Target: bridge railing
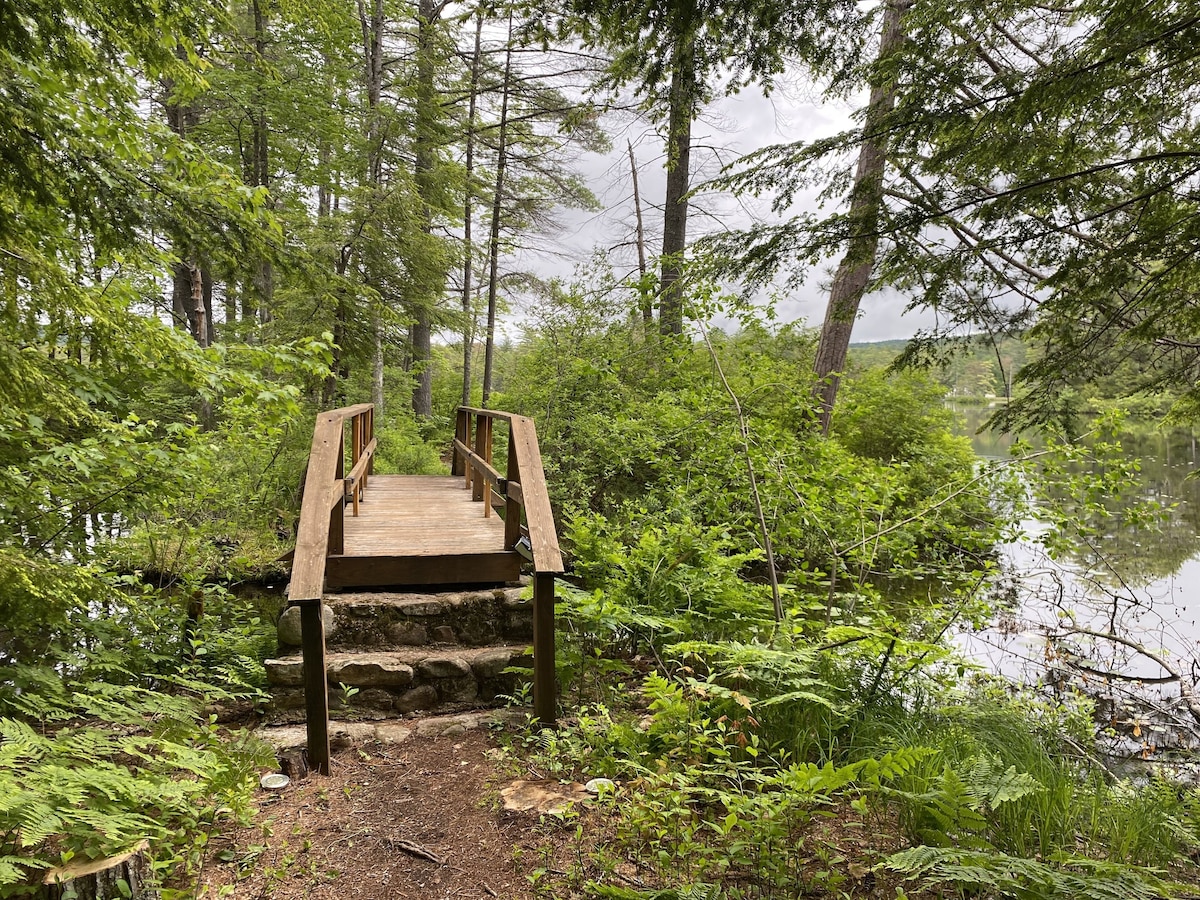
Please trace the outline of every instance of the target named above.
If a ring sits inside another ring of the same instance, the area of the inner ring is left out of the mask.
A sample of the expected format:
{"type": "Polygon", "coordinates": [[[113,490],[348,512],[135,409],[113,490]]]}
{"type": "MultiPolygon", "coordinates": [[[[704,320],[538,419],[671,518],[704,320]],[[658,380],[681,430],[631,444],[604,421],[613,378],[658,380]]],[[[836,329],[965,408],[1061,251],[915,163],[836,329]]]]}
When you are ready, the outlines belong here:
{"type": "Polygon", "coordinates": [[[344,552],[344,516],[348,499],[355,517],[370,476],[377,444],[374,434],[374,404],[367,403],[326,411],[317,414],[306,476],[288,596],[289,604],[301,607],[302,650],[309,754],[312,767],[324,775],[329,773],[328,696],[326,683],[324,630],[321,615],[327,556],[344,552]],[[350,431],[350,472],[346,472],[346,428],[350,431]]]}
{"type": "Polygon", "coordinates": [[[554,657],[554,578],[565,571],[556,531],[534,422],[526,417],[500,411],[460,407],[457,413],[451,473],[462,477],[474,500],[482,502],[484,516],[491,516],[493,492],[504,501],[505,550],[525,549],[531,560],[534,572],[534,640],[534,714],[543,723],[549,725],[556,720],[557,690],[554,657]],[[496,422],[506,423],[508,432],[506,472],[503,476],[493,466],[496,422]],[[518,546],[522,539],[528,542],[526,547],[518,546]]]}

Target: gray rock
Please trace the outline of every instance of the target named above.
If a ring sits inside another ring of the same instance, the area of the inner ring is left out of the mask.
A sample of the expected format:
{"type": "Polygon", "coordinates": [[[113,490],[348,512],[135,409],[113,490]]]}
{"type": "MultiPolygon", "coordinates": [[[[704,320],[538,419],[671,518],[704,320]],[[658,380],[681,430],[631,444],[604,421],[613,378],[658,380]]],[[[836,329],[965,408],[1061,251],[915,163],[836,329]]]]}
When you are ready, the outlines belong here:
{"type": "Polygon", "coordinates": [[[454,628],[447,625],[443,625],[432,628],[432,635],[433,641],[440,643],[454,643],[457,639],[454,628]]]}
{"type": "MultiPolygon", "coordinates": [[[[288,646],[301,646],[301,609],[297,606],[291,606],[284,611],[278,623],[278,637],[281,645],[288,646]]],[[[337,633],[336,619],[332,607],[322,603],[322,619],[327,640],[337,633]]]]}
{"type": "Polygon", "coordinates": [[[478,697],[478,684],[472,676],[457,678],[446,678],[439,681],[437,687],[440,698],[445,702],[456,703],[472,701],[478,697]]]}
{"type": "Polygon", "coordinates": [[[343,684],[359,687],[378,686],[403,687],[411,684],[413,677],[413,670],[411,666],[400,662],[363,656],[340,660],[331,664],[328,668],[328,679],[331,684],[343,684]]]}
{"type": "Polygon", "coordinates": [[[386,712],[390,712],[394,706],[395,697],[392,692],[383,688],[370,688],[361,691],[348,698],[345,705],[360,710],[370,710],[386,712]]]}
{"type": "Polygon", "coordinates": [[[383,744],[393,745],[404,743],[412,734],[412,728],[396,723],[388,722],[375,725],[375,738],[383,744]]]}
{"type": "Polygon", "coordinates": [[[436,679],[443,678],[454,678],[471,675],[472,671],[470,664],[460,657],[432,657],[419,662],[418,671],[423,677],[436,679]]]}
{"type": "Polygon", "coordinates": [[[430,685],[421,685],[408,691],[395,701],[394,706],[397,711],[408,713],[423,709],[428,709],[437,705],[438,701],[437,689],[430,685]]]}
{"type": "Polygon", "coordinates": [[[339,742],[356,743],[372,740],[375,735],[375,727],[373,723],[363,722],[356,722],[352,723],[340,723],[333,726],[331,730],[331,739],[339,742]]]}
{"type": "Polygon", "coordinates": [[[497,648],[479,653],[471,662],[471,668],[476,678],[481,679],[497,678],[509,664],[513,657],[513,651],[507,648],[497,648]]]}
{"type": "Polygon", "coordinates": [[[303,690],[291,689],[285,690],[278,690],[273,693],[272,700],[272,707],[279,711],[300,710],[305,708],[305,698],[303,690]]]}
{"type": "Polygon", "coordinates": [[[303,661],[299,658],[290,658],[286,659],[269,659],[263,662],[269,684],[281,686],[299,686],[303,684],[303,661]]]}
{"type": "Polygon", "coordinates": [[[400,622],[392,625],[388,631],[389,636],[393,643],[400,645],[415,646],[425,645],[430,641],[427,629],[423,626],[408,622],[400,622]]]}
{"type": "Polygon", "coordinates": [[[440,600],[430,599],[425,600],[403,602],[402,609],[405,614],[415,616],[429,616],[441,614],[445,611],[445,603],[440,600]]]}
{"type": "Polygon", "coordinates": [[[257,736],[269,744],[277,750],[283,750],[300,747],[305,747],[307,743],[307,731],[305,725],[295,726],[269,727],[260,729],[255,732],[257,736]]]}
{"type": "Polygon", "coordinates": [[[505,609],[510,611],[517,610],[526,610],[532,613],[532,598],[526,598],[522,597],[523,589],[509,590],[502,593],[501,598],[505,609]]]}

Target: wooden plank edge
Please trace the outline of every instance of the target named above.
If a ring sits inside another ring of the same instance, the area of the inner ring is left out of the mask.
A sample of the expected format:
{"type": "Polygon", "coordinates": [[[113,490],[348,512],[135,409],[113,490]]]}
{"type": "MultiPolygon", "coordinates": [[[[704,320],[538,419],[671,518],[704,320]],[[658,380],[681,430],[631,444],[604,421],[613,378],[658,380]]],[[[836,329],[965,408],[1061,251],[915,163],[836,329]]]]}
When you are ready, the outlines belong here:
{"type": "Polygon", "coordinates": [[[149,848],[149,840],[142,840],[129,850],[117,855],[84,863],[78,863],[57,867],[47,870],[41,882],[45,885],[61,884],[78,878],[96,874],[107,869],[118,866],[149,848]]]}

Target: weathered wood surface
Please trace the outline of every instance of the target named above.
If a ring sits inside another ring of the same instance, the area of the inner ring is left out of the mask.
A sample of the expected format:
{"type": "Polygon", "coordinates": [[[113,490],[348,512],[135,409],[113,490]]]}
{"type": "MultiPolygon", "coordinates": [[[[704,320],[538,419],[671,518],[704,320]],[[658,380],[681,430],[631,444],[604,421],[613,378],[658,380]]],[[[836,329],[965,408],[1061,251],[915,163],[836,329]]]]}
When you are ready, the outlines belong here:
{"type": "Polygon", "coordinates": [[[302,629],[302,652],[304,663],[304,681],[307,733],[308,758],[311,766],[318,774],[326,775],[330,774],[330,748],[328,724],[328,685],[326,679],[326,650],[321,599],[314,601],[304,601],[300,602],[302,629]]]}
{"type": "Polygon", "coordinates": [[[524,417],[514,416],[510,420],[511,438],[516,457],[526,522],[532,547],[534,568],[539,573],[561,574],[565,571],[556,533],[535,426],[532,420],[524,417]]]}
{"type": "Polygon", "coordinates": [[[472,501],[471,492],[463,490],[462,479],[451,476],[372,476],[369,491],[357,517],[345,519],[344,553],[326,561],[328,589],[394,585],[501,583],[519,578],[519,557],[505,549],[505,523],[498,517],[486,517],[480,504],[472,501]]]}
{"type": "Polygon", "coordinates": [[[481,508],[462,487],[462,481],[452,476],[394,476],[376,475],[371,480],[367,503],[363,503],[358,518],[348,518],[345,523],[345,556],[426,556],[440,554],[484,553],[504,551],[504,525],[500,519],[485,517],[481,508]]]}
{"type": "Polygon", "coordinates": [[[342,507],[345,493],[343,478],[345,462],[344,426],[347,419],[354,423],[352,439],[360,445],[363,440],[372,438],[373,405],[368,403],[321,412],[316,418],[303,494],[303,502],[289,589],[289,602],[320,600],[324,586],[325,559],[330,552],[343,553],[342,507]]]}
{"type": "Polygon", "coordinates": [[[503,479],[499,472],[484,458],[456,439],[455,444],[455,451],[475,469],[475,475],[480,475],[493,485],[499,484],[503,479]]]}
{"type": "Polygon", "coordinates": [[[533,643],[534,659],[533,697],[535,716],[543,726],[550,726],[555,723],[557,715],[557,696],[558,692],[555,661],[554,617],[555,605],[554,574],[538,573],[534,575],[534,639],[533,643]]]}
{"type": "Polygon", "coordinates": [[[151,876],[147,855],[148,843],[143,841],[125,853],[98,860],[74,863],[48,870],[43,877],[42,886],[32,895],[42,900],[59,900],[70,897],[79,900],[157,900],[161,892],[151,876]]]}
{"type": "Polygon", "coordinates": [[[504,548],[513,548],[522,533],[528,538],[534,567],[534,710],[536,718],[545,726],[554,725],[557,714],[557,683],[554,656],[555,575],[564,572],[535,426],[532,420],[526,417],[487,410],[461,408],[458,416],[457,437],[454,448],[454,471],[465,475],[469,492],[475,500],[482,499],[489,513],[491,504],[489,494],[493,483],[505,498],[504,548]],[[496,420],[508,424],[508,466],[505,480],[492,479],[480,459],[490,465],[493,448],[493,427],[496,420]],[[469,445],[472,418],[475,423],[474,451],[469,445]],[[525,526],[519,521],[524,512],[525,526]]]}

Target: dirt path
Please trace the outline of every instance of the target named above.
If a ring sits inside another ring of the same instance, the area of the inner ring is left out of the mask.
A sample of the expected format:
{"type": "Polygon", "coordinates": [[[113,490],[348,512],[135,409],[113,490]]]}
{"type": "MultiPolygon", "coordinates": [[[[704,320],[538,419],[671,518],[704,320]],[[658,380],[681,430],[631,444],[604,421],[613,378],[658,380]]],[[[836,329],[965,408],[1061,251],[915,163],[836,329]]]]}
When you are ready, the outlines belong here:
{"type": "Polygon", "coordinates": [[[533,898],[521,849],[531,849],[541,843],[531,832],[537,817],[500,812],[494,755],[485,731],[471,731],[450,736],[410,739],[401,744],[362,743],[337,752],[331,777],[311,776],[277,793],[262,792],[254,827],[229,831],[213,839],[201,874],[198,897],[365,900],[533,898]]]}

